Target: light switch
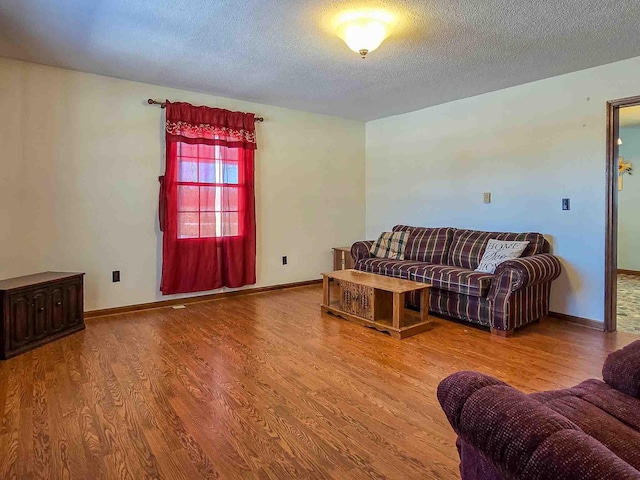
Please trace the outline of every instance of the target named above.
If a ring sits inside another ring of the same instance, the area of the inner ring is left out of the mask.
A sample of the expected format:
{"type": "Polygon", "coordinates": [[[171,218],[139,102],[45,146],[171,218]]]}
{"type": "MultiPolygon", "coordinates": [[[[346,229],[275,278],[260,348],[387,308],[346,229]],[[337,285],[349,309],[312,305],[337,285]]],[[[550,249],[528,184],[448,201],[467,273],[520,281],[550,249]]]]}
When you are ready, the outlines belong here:
{"type": "Polygon", "coordinates": [[[485,204],[490,203],[491,203],[491,193],[489,192],[485,192],[483,195],[484,202],[485,204]]]}

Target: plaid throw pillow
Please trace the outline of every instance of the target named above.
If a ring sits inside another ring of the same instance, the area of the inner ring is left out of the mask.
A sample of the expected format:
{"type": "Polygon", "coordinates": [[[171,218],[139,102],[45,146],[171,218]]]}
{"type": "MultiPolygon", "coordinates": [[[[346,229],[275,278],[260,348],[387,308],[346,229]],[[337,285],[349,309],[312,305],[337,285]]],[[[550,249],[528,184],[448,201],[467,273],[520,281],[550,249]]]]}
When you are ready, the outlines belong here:
{"type": "Polygon", "coordinates": [[[398,260],[404,260],[405,249],[409,236],[409,232],[404,231],[400,232],[383,232],[372,246],[370,249],[372,255],[379,258],[386,258],[398,260]]]}

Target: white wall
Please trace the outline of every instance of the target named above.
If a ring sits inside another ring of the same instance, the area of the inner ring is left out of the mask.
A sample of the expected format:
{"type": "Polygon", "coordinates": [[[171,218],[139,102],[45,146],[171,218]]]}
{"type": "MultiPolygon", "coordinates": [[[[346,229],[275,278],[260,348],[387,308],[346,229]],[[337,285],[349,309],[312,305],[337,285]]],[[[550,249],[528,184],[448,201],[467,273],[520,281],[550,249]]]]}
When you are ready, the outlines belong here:
{"type": "Polygon", "coordinates": [[[365,234],[364,123],[273,107],[15,61],[0,58],[0,152],[0,279],[47,270],[86,271],[85,309],[90,310],[149,302],[165,298],[159,292],[161,246],[157,223],[158,176],[163,173],[163,134],[160,108],[146,105],[146,98],[169,99],[257,113],[267,119],[257,126],[258,146],[256,157],[256,197],[258,232],[258,287],[319,278],[321,272],[331,268],[331,246],[348,245],[365,234]],[[119,269],[123,274],[121,283],[111,283],[111,271],[119,269]],[[288,255],[288,266],[281,266],[282,255],[288,255]]]}
{"type": "Polygon", "coordinates": [[[605,165],[606,137],[606,101],[640,94],[640,61],[640,57],[523,85],[367,123],[366,131],[367,193],[367,236],[372,239],[381,231],[399,223],[430,226],[450,226],[503,231],[538,231],[546,235],[564,266],[562,276],[554,283],[551,304],[552,311],[603,321],[604,312],[605,165]],[[564,196],[571,198],[571,211],[561,211],[561,200],[564,196]],[[492,204],[482,204],[482,192],[492,192],[492,204]]]}
{"type": "MultiPolygon", "coordinates": [[[[625,160],[633,165],[634,171],[631,175],[625,174],[623,178],[623,190],[618,192],[618,268],[622,269],[640,271],[640,148],[640,124],[620,129],[620,137],[624,142],[619,148],[619,153],[625,160]]],[[[625,115],[623,109],[620,115],[625,115]]]]}

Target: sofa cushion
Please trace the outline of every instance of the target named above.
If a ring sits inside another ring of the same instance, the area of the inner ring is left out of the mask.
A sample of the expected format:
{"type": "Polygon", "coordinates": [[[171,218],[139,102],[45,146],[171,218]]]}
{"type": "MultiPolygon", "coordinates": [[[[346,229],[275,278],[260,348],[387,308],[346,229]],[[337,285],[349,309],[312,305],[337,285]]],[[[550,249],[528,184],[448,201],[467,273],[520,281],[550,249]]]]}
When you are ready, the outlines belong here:
{"type": "Polygon", "coordinates": [[[447,265],[431,265],[425,264],[422,266],[409,268],[410,273],[409,280],[419,281],[432,284],[434,288],[467,295],[479,297],[483,297],[487,296],[490,288],[493,275],[487,273],[475,271],[447,265]]]}
{"type": "Polygon", "coordinates": [[[590,379],[572,388],[556,391],[535,393],[530,396],[578,425],[585,433],[599,441],[619,457],[636,469],[640,469],[640,449],[636,447],[640,444],[640,417],[637,413],[640,408],[640,400],[634,398],[616,390],[600,380],[590,379]]]}
{"type": "Polygon", "coordinates": [[[393,229],[394,232],[403,231],[409,232],[409,237],[405,251],[405,259],[430,263],[435,264],[445,264],[447,259],[450,247],[455,229],[447,227],[437,228],[414,227],[405,225],[396,225],[393,229]]]}
{"type": "Polygon", "coordinates": [[[446,265],[434,265],[423,262],[410,261],[406,260],[402,261],[376,258],[368,258],[357,261],[355,268],[363,271],[432,284],[433,288],[478,297],[485,297],[489,291],[493,275],[446,265]]]}
{"type": "Polygon", "coordinates": [[[512,233],[488,232],[469,230],[454,230],[453,237],[446,264],[472,270],[475,270],[479,264],[488,242],[491,239],[506,241],[529,241],[529,244],[521,256],[524,257],[544,252],[545,239],[542,234],[536,233],[512,233]]]}
{"type": "Polygon", "coordinates": [[[612,353],[608,356],[603,366],[602,373],[604,381],[614,388],[626,394],[634,397],[640,400],[640,340],[637,340],[623,348],[612,353]]]}
{"type": "Polygon", "coordinates": [[[419,266],[423,264],[423,262],[417,262],[406,260],[395,260],[378,258],[372,257],[374,258],[366,258],[358,260],[354,266],[356,270],[399,278],[408,279],[410,274],[409,268],[419,266]]]}

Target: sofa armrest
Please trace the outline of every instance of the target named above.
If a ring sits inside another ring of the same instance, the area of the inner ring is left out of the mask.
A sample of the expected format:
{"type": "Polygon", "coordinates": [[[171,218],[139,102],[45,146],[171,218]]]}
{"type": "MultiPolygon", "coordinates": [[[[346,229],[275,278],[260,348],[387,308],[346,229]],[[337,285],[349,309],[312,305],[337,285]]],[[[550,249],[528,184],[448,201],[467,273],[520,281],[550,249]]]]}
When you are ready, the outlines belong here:
{"type": "Polygon", "coordinates": [[[567,478],[584,480],[621,479],[636,479],[640,477],[640,473],[593,438],[584,433],[577,425],[546,406],[492,377],[477,372],[459,372],[444,379],[438,387],[438,399],[450,423],[462,441],[476,449],[508,479],[534,480],[567,478]]]}
{"type": "Polygon", "coordinates": [[[636,340],[623,348],[614,352],[609,355],[604,363],[602,371],[603,378],[606,383],[617,390],[635,398],[640,399],[640,340],[636,340]]]}
{"type": "Polygon", "coordinates": [[[489,300],[493,301],[501,294],[506,294],[530,286],[553,281],[561,274],[561,265],[557,257],[551,254],[538,254],[530,256],[509,260],[498,265],[496,269],[489,294],[489,300]]]}
{"type": "Polygon", "coordinates": [[[372,257],[370,250],[371,246],[374,244],[374,241],[360,241],[353,244],[351,248],[351,254],[355,263],[359,260],[372,257]]]}

